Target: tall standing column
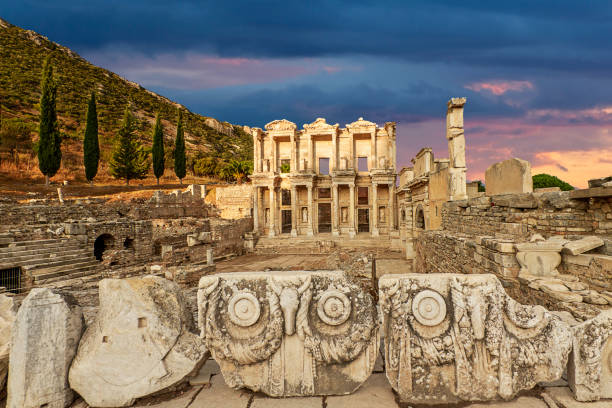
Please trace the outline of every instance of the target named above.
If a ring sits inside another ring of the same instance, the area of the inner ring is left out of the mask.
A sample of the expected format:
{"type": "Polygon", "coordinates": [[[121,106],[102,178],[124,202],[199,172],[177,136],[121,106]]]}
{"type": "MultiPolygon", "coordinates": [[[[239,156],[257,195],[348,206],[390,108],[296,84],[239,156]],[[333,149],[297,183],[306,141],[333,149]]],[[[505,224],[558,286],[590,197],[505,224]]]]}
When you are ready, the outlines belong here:
{"type": "Polygon", "coordinates": [[[371,160],[370,171],[373,169],[378,168],[377,148],[376,143],[376,133],[375,131],[371,133],[371,160]]]}
{"type": "Polygon", "coordinates": [[[258,233],[259,229],[259,187],[255,186],[254,185],[253,192],[253,227],[254,225],[253,231],[254,233],[258,233]]]}
{"type": "Polygon", "coordinates": [[[292,225],[291,234],[292,237],[297,237],[297,219],[298,215],[297,198],[297,186],[293,185],[291,187],[291,221],[292,225]]]}
{"type": "Polygon", "coordinates": [[[395,203],[395,184],[389,184],[388,189],[389,198],[388,203],[388,208],[387,213],[389,233],[391,230],[395,230],[395,216],[396,212],[395,203]]]}
{"type": "Polygon", "coordinates": [[[312,184],[307,186],[308,190],[308,220],[307,235],[309,236],[313,236],[314,234],[313,221],[314,223],[313,210],[314,206],[313,199],[313,188],[312,184]]]}
{"type": "Polygon", "coordinates": [[[297,145],[295,135],[293,132],[290,139],[291,151],[290,172],[293,173],[298,171],[297,160],[297,145]]]}
{"type": "Polygon", "coordinates": [[[337,150],[337,133],[333,133],[332,136],[332,153],[330,161],[330,174],[337,169],[338,165],[337,150]]]}
{"type": "Polygon", "coordinates": [[[448,141],[448,145],[450,164],[449,168],[450,182],[449,201],[462,200],[467,198],[466,177],[465,143],[463,113],[464,106],[466,102],[466,98],[451,98],[447,105],[446,136],[448,141]]]}
{"type": "Polygon", "coordinates": [[[358,170],[355,158],[354,147],[354,138],[352,133],[349,133],[349,137],[350,141],[349,146],[349,155],[348,159],[347,168],[346,170],[352,169],[356,172],[358,170]]]}
{"type": "Polygon", "coordinates": [[[276,205],[275,188],[272,184],[269,188],[270,195],[269,196],[270,205],[269,224],[269,236],[273,238],[276,234],[275,226],[276,210],[276,205]]]}
{"type": "Polygon", "coordinates": [[[372,196],[371,213],[370,218],[371,216],[371,226],[372,224],[371,235],[374,236],[379,236],[378,223],[378,214],[377,191],[377,184],[372,182],[372,196]]]}
{"type": "Polygon", "coordinates": [[[339,210],[338,206],[339,202],[338,193],[338,184],[334,183],[332,186],[332,236],[340,236],[339,223],[339,210]]]}
{"type": "Polygon", "coordinates": [[[349,186],[349,237],[354,238],[356,234],[355,221],[355,211],[356,213],[355,204],[355,187],[354,183],[350,183],[349,186]]]}
{"type": "Polygon", "coordinates": [[[314,148],[313,144],[312,135],[308,135],[308,169],[313,171],[314,172],[316,168],[315,166],[314,159],[314,148]]]}

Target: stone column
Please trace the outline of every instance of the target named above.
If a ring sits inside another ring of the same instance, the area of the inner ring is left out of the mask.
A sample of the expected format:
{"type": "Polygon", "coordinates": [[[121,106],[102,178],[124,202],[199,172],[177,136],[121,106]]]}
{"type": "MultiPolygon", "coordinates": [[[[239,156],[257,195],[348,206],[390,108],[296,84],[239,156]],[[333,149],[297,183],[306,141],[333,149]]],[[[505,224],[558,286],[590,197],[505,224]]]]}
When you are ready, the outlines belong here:
{"type": "Polygon", "coordinates": [[[449,201],[462,200],[467,198],[466,177],[465,142],[463,116],[463,108],[466,102],[466,98],[451,98],[448,103],[446,123],[446,136],[448,141],[448,145],[450,164],[449,172],[450,178],[450,184],[449,201]]]}
{"type": "Polygon", "coordinates": [[[293,173],[298,171],[297,154],[297,148],[296,137],[295,132],[291,134],[290,142],[291,148],[290,172],[293,173]]]}
{"type": "Polygon", "coordinates": [[[349,145],[349,155],[348,159],[347,168],[346,170],[352,169],[356,171],[357,169],[356,161],[354,155],[355,157],[354,148],[354,138],[352,133],[349,133],[350,142],[349,145]]]}
{"type": "Polygon", "coordinates": [[[258,233],[259,229],[259,187],[255,186],[253,188],[253,227],[254,225],[253,231],[254,233],[258,233]]]}
{"type": "Polygon", "coordinates": [[[261,167],[259,149],[259,142],[258,131],[255,129],[252,130],[253,142],[253,149],[254,159],[253,164],[254,172],[256,173],[261,171],[260,169],[261,167]]]}
{"type": "Polygon", "coordinates": [[[307,186],[308,190],[308,220],[307,235],[309,236],[313,236],[313,230],[314,232],[313,223],[314,219],[313,214],[314,203],[313,202],[313,188],[312,184],[307,186]]]}
{"type": "Polygon", "coordinates": [[[376,133],[375,131],[371,133],[371,145],[370,166],[370,171],[373,169],[378,167],[377,158],[377,154],[376,149],[377,151],[376,144],[376,133]]]}
{"type": "Polygon", "coordinates": [[[299,214],[298,216],[297,195],[297,186],[292,184],[291,189],[291,216],[292,214],[291,220],[292,224],[291,235],[293,237],[297,237],[297,221],[299,214]]]}
{"type": "Polygon", "coordinates": [[[279,163],[278,162],[277,153],[278,155],[277,148],[277,143],[275,139],[271,135],[270,140],[272,151],[272,156],[271,154],[272,160],[271,171],[274,173],[278,172],[279,163]]]}
{"type": "Polygon", "coordinates": [[[372,182],[372,195],[371,216],[370,214],[372,228],[371,229],[371,236],[379,236],[378,223],[378,209],[377,194],[377,190],[378,184],[372,182]]]}
{"type": "Polygon", "coordinates": [[[354,183],[350,183],[349,186],[349,224],[349,237],[354,238],[356,234],[355,219],[355,215],[356,210],[355,205],[355,187],[354,183]]]}
{"type": "Polygon", "coordinates": [[[308,169],[313,171],[314,173],[316,166],[315,168],[314,159],[314,148],[313,144],[312,135],[308,135],[308,169]]]}
{"type": "Polygon", "coordinates": [[[335,131],[332,135],[332,154],[330,160],[330,176],[332,173],[332,171],[336,170],[338,166],[337,149],[337,134],[335,131]]]}
{"type": "Polygon", "coordinates": [[[270,203],[269,228],[269,236],[273,238],[276,234],[275,227],[276,209],[276,205],[275,188],[273,185],[269,187],[270,199],[269,197],[270,203]]]}
{"type": "Polygon", "coordinates": [[[338,204],[339,206],[338,188],[338,184],[334,183],[332,186],[332,236],[340,236],[339,223],[339,211],[338,204]]]}
{"type": "Polygon", "coordinates": [[[396,212],[395,205],[395,184],[393,183],[388,185],[388,191],[389,196],[388,203],[388,211],[387,213],[389,232],[392,230],[395,230],[395,216],[396,212]]]}

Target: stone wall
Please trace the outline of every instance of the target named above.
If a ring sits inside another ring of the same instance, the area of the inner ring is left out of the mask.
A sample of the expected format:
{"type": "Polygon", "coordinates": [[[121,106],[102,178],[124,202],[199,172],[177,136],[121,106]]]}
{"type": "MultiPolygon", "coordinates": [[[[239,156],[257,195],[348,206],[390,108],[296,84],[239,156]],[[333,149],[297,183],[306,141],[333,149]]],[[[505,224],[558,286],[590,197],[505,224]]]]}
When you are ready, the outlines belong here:
{"type": "Polygon", "coordinates": [[[251,216],[252,202],[252,195],[253,187],[250,183],[235,185],[227,186],[215,186],[215,206],[221,211],[220,215],[222,218],[233,219],[245,218],[251,216]]]}
{"type": "Polygon", "coordinates": [[[240,255],[244,253],[244,234],[253,230],[253,220],[251,217],[233,220],[228,220],[220,218],[210,218],[210,225],[215,253],[215,257],[230,254],[240,255]]]}

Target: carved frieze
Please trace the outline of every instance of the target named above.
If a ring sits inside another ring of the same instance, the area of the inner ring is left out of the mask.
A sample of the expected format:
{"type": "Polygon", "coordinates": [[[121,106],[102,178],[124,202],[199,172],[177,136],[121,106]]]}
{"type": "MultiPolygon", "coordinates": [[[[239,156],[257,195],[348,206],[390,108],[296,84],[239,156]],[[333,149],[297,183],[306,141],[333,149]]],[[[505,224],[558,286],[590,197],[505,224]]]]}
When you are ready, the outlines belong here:
{"type": "Polygon", "coordinates": [[[381,309],[383,317],[387,377],[403,402],[439,404],[463,401],[510,399],[522,390],[531,388],[541,381],[551,381],[561,377],[571,346],[569,326],[540,306],[523,306],[507,296],[499,280],[493,275],[410,274],[382,276],[379,283],[381,309]]]}
{"type": "Polygon", "coordinates": [[[268,131],[292,131],[297,129],[297,125],[296,124],[285,119],[280,119],[282,120],[275,120],[265,125],[265,129],[268,131]]]}
{"type": "Polygon", "coordinates": [[[376,123],[365,120],[361,117],[358,120],[349,124],[346,124],[346,128],[354,132],[364,131],[369,132],[375,130],[377,126],[376,123]]]}
{"type": "Polygon", "coordinates": [[[221,368],[226,383],[233,388],[245,387],[274,396],[293,396],[346,394],[354,391],[368,378],[372,370],[378,348],[378,340],[376,308],[372,297],[340,271],[271,272],[222,274],[203,277],[200,281],[198,295],[198,312],[201,335],[221,368]]]}
{"type": "Polygon", "coordinates": [[[305,130],[310,131],[311,134],[314,131],[329,133],[334,133],[339,129],[339,124],[332,125],[327,123],[325,118],[317,118],[315,121],[309,124],[304,124],[303,126],[305,130]]]}

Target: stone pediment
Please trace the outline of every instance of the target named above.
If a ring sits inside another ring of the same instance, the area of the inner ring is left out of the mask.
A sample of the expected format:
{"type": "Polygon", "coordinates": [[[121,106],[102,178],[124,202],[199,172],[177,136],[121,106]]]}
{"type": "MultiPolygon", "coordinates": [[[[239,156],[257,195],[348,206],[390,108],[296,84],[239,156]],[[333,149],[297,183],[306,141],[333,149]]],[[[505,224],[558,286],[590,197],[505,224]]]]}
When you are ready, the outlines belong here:
{"type": "Polygon", "coordinates": [[[339,124],[332,125],[327,123],[325,118],[317,118],[315,121],[309,124],[304,124],[303,126],[305,130],[309,130],[324,131],[333,132],[337,130],[339,126],[339,124]]]}
{"type": "Polygon", "coordinates": [[[267,131],[290,131],[298,129],[296,124],[285,119],[280,119],[282,120],[277,120],[270,122],[264,126],[267,131]]]}
{"type": "Polygon", "coordinates": [[[362,130],[371,131],[377,127],[376,123],[365,120],[361,117],[358,120],[349,124],[346,124],[346,128],[352,131],[357,131],[362,130]]]}

